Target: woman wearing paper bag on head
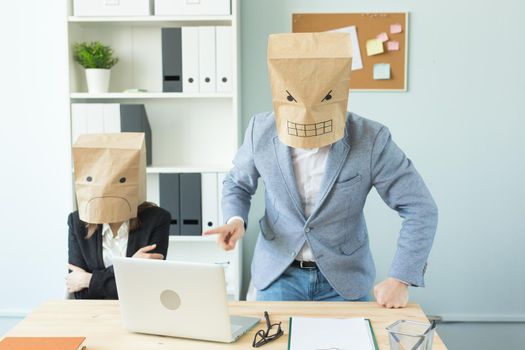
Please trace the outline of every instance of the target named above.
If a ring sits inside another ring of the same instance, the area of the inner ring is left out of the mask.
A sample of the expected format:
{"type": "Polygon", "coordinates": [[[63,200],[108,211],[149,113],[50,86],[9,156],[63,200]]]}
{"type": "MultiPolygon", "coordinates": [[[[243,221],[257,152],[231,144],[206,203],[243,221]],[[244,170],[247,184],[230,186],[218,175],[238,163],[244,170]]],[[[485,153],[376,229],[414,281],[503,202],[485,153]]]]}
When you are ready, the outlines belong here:
{"type": "Polygon", "coordinates": [[[143,133],[120,133],[118,134],[97,134],[81,135],[73,147],[73,152],[75,175],[75,186],[78,205],[78,210],[70,214],[68,219],[69,231],[69,273],[66,279],[67,290],[78,299],[118,299],[112,261],[113,257],[130,257],[152,259],[166,259],[169,237],[170,214],[152,203],[146,202],[146,157],[143,133]]]}

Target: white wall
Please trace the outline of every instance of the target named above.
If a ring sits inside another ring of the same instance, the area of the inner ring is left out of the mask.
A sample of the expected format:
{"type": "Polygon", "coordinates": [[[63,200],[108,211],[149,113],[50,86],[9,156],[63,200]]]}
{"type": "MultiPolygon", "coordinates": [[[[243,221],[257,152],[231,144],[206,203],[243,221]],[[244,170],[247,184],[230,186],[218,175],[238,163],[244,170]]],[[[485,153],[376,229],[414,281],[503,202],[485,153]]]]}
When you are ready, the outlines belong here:
{"type": "Polygon", "coordinates": [[[66,1],[50,1],[29,0],[25,1],[6,1],[2,3],[2,18],[0,22],[0,158],[2,162],[0,174],[0,227],[0,327],[8,327],[17,321],[12,316],[22,315],[45,300],[62,298],[64,294],[64,277],[67,271],[67,213],[72,210],[69,140],[67,63],[66,34],[66,1]],[[5,320],[1,316],[11,316],[5,320]]]}
{"type": "MultiPolygon", "coordinates": [[[[414,162],[433,194],[440,209],[439,227],[427,270],[427,288],[411,289],[412,300],[421,303],[426,312],[443,316],[449,320],[484,321],[525,320],[525,214],[525,185],[525,71],[522,67],[525,54],[525,42],[522,38],[525,3],[519,0],[490,0],[478,2],[467,0],[416,1],[280,0],[244,0],[242,11],[243,118],[245,127],[252,114],[272,109],[266,59],[267,38],[270,33],[291,31],[291,17],[294,12],[369,12],[410,11],[408,91],[403,93],[381,92],[350,92],[349,110],[383,123],[391,129],[394,139],[414,162]]],[[[372,190],[365,209],[377,271],[377,281],[386,277],[394,252],[401,221],[372,190]]],[[[495,342],[519,343],[518,329],[524,330],[525,322],[513,325],[459,324],[444,326],[451,349],[494,349],[494,344],[480,336],[492,330],[495,342]],[[471,347],[461,346],[471,342],[471,347]]],[[[245,281],[249,280],[249,266],[258,229],[257,220],[264,212],[263,196],[259,190],[254,199],[247,236],[244,241],[245,281]]]]}

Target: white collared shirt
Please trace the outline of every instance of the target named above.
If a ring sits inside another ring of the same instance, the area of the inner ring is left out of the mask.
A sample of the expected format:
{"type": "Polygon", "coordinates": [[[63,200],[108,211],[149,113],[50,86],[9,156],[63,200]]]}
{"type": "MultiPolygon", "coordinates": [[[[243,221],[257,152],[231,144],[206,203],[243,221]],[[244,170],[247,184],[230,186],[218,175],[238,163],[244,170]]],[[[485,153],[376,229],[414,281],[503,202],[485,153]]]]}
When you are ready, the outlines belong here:
{"type": "Polygon", "coordinates": [[[109,267],[113,265],[113,258],[118,257],[126,257],[129,231],[129,221],[125,221],[120,227],[115,236],[113,233],[109,225],[110,224],[103,224],[102,233],[102,245],[103,259],[105,268],[109,267]]]}
{"type": "MultiPolygon", "coordinates": [[[[317,203],[322,180],[324,176],[326,164],[331,145],[320,148],[314,148],[310,149],[290,147],[292,160],[297,188],[306,217],[310,216],[314,208],[317,203]]],[[[297,260],[308,261],[315,261],[315,258],[308,243],[306,241],[302,248],[296,257],[297,260]]],[[[235,219],[245,221],[239,216],[235,216],[230,218],[227,222],[229,224],[235,219]]]]}
{"type": "MultiPolygon", "coordinates": [[[[291,154],[293,167],[295,175],[296,183],[297,188],[305,214],[307,218],[311,215],[313,210],[318,202],[321,184],[325,173],[326,163],[331,145],[320,148],[305,149],[301,148],[291,148],[291,154]]],[[[316,260],[307,241],[302,248],[296,257],[297,260],[306,261],[314,261],[316,260]]]]}

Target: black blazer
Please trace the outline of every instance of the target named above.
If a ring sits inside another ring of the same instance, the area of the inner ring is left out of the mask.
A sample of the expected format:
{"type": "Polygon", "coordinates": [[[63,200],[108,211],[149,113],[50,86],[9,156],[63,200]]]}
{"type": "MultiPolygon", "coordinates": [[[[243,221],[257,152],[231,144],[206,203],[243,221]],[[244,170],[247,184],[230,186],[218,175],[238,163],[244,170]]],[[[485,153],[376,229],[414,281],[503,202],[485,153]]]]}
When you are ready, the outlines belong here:
{"type": "MultiPolygon", "coordinates": [[[[76,299],[118,299],[116,284],[114,274],[113,266],[105,268],[103,263],[101,226],[90,239],[85,239],[87,232],[86,223],[79,219],[78,210],[69,215],[68,219],[69,231],[69,263],[79,267],[92,274],[89,287],[78,292],[74,293],[76,299]]],[[[130,257],[139,249],[147,245],[156,244],[156,248],[153,252],[163,254],[166,258],[169,241],[169,229],[171,217],[168,211],[158,207],[149,207],[139,213],[140,227],[136,230],[129,232],[126,256],[130,257]]]]}

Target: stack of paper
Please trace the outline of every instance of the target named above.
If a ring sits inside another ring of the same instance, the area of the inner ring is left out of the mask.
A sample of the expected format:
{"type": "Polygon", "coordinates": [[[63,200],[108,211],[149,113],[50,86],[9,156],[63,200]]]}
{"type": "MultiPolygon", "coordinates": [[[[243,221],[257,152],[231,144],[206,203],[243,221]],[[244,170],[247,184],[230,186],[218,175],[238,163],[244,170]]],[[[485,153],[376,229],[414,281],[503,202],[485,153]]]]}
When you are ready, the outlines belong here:
{"type": "Polygon", "coordinates": [[[353,350],[373,350],[377,349],[375,338],[372,331],[369,320],[362,318],[340,319],[294,317],[290,319],[289,342],[289,350],[326,350],[330,349],[353,350]]]}

